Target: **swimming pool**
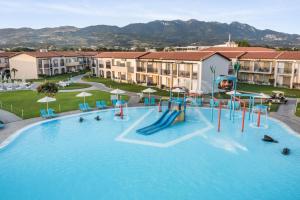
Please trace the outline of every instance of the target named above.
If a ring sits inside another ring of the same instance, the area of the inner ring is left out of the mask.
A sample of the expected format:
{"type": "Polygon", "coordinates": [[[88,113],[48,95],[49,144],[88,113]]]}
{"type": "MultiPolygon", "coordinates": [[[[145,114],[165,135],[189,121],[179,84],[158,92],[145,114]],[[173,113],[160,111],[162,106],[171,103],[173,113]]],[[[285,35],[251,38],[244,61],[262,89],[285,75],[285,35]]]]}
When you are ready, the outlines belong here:
{"type": "Polygon", "coordinates": [[[257,199],[266,200],[280,199],[291,200],[300,199],[300,138],[281,123],[273,119],[268,119],[268,127],[257,128],[247,120],[244,133],[241,133],[241,118],[237,117],[234,123],[229,120],[228,111],[223,110],[221,121],[221,132],[217,132],[217,111],[215,111],[215,120],[211,122],[211,110],[202,108],[188,108],[186,122],[176,124],[169,128],[152,135],[146,136],[137,134],[135,130],[154,122],[161,115],[154,106],[147,108],[128,108],[125,112],[126,116],[124,120],[114,118],[114,110],[107,110],[81,114],[85,120],[81,123],[77,122],[80,116],[76,115],[39,123],[20,131],[21,135],[0,151],[0,199],[153,199],[204,199],[209,200],[224,199],[228,200],[235,199],[249,200],[257,199]],[[264,143],[261,139],[264,134],[270,135],[280,142],[276,144],[264,143]],[[288,147],[292,150],[290,156],[282,156],[281,151],[283,147],[288,147]],[[96,115],[102,117],[101,121],[93,120],[96,115]]]}

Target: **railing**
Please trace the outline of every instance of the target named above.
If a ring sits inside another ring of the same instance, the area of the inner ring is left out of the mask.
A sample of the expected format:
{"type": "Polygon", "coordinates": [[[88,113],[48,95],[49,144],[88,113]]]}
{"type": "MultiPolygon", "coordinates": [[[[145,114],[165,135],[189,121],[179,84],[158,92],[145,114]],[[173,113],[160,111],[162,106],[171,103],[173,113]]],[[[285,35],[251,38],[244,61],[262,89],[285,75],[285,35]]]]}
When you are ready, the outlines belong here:
{"type": "Polygon", "coordinates": [[[270,67],[254,67],[254,72],[270,73],[271,73],[270,67]]]}
{"type": "Polygon", "coordinates": [[[134,69],[135,68],[131,67],[126,68],[128,69],[128,72],[133,73],[134,73],[134,69]]]}
{"type": "Polygon", "coordinates": [[[67,68],[68,67],[73,66],[75,66],[79,65],[79,62],[68,62],[70,63],[66,63],[67,68]]]}
{"type": "Polygon", "coordinates": [[[278,74],[291,74],[292,73],[292,69],[280,68],[278,68],[278,74]]]}
{"type": "Polygon", "coordinates": [[[179,71],[179,76],[181,77],[185,77],[189,78],[190,76],[190,72],[186,71],[179,71]]]}
{"type": "Polygon", "coordinates": [[[24,117],[24,109],[20,109],[15,107],[15,106],[12,105],[14,104],[4,104],[1,100],[0,103],[0,108],[4,110],[8,111],[17,115],[23,119],[24,117]]]}
{"type": "Polygon", "coordinates": [[[157,73],[159,71],[155,68],[154,68],[150,67],[152,68],[147,68],[147,72],[150,73],[157,73]]]}
{"type": "Polygon", "coordinates": [[[171,73],[171,71],[166,69],[162,69],[162,75],[170,75],[171,73]]]}
{"type": "Polygon", "coordinates": [[[146,72],[146,68],[141,67],[137,67],[137,72],[146,72]]]}
{"type": "Polygon", "coordinates": [[[249,66],[241,66],[241,69],[239,70],[244,71],[250,71],[251,69],[251,67],[249,66]]]}
{"type": "Polygon", "coordinates": [[[199,73],[196,72],[192,73],[192,79],[198,79],[198,74],[199,73]]]}

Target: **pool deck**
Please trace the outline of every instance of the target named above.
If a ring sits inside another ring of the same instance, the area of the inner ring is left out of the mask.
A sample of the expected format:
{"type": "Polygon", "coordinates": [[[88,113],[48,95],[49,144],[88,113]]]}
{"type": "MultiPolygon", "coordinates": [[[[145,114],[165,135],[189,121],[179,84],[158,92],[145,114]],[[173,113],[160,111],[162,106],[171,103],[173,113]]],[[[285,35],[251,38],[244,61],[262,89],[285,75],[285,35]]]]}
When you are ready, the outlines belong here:
{"type": "MultiPolygon", "coordinates": [[[[1,116],[0,120],[5,123],[5,127],[2,129],[0,129],[0,146],[5,140],[11,136],[16,132],[22,128],[34,123],[45,120],[40,117],[23,120],[15,115],[11,113],[6,111],[0,110],[0,116],[1,116]]],[[[296,99],[289,99],[288,103],[285,106],[284,104],[279,107],[278,111],[270,114],[270,116],[283,122],[296,132],[300,134],[300,117],[295,116],[296,99]]],[[[72,78],[74,82],[91,84],[91,88],[80,89],[77,91],[96,90],[94,89],[109,92],[113,89],[108,87],[101,83],[87,82],[82,80],[83,74],[72,78]]],[[[139,103],[140,99],[139,94],[132,92],[125,92],[129,97],[128,107],[133,107],[144,106],[143,104],[139,103]]],[[[73,114],[82,113],[77,110],[76,111],[72,111],[58,114],[60,116],[64,116],[73,114]]],[[[66,91],[59,91],[62,92],[71,92],[75,90],[68,90],[66,91]]]]}

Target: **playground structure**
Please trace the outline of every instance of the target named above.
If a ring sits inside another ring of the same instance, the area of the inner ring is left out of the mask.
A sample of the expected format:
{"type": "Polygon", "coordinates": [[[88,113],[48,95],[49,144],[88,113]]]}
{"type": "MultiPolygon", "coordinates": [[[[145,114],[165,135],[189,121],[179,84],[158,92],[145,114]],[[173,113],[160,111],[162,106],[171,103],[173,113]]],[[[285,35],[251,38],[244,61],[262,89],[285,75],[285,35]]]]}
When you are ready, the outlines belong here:
{"type": "Polygon", "coordinates": [[[181,99],[177,98],[178,99],[171,99],[168,101],[168,105],[167,109],[157,121],[150,125],[143,128],[137,130],[136,132],[143,135],[150,135],[155,133],[172,125],[176,123],[185,121],[186,109],[186,103],[185,98],[181,99]]]}
{"type": "Polygon", "coordinates": [[[114,116],[121,118],[119,119],[124,119],[125,116],[128,116],[128,106],[126,101],[124,100],[117,100],[115,104],[115,109],[114,116]]]}
{"type": "Polygon", "coordinates": [[[218,107],[218,132],[220,132],[221,122],[222,101],[214,97],[214,89],[216,84],[219,89],[225,91],[231,91],[226,94],[230,95],[230,99],[227,104],[227,108],[229,109],[229,117],[234,123],[236,118],[236,113],[241,109],[242,116],[241,127],[241,131],[244,132],[245,126],[245,120],[247,109],[247,98],[248,100],[248,120],[251,120],[253,125],[255,116],[257,116],[256,118],[257,124],[256,122],[256,127],[261,128],[261,115],[264,114],[265,116],[265,122],[264,124],[267,128],[268,120],[268,106],[262,104],[262,100],[267,96],[263,94],[242,94],[237,91],[237,75],[240,67],[239,63],[234,64],[235,76],[221,76],[215,77],[215,68],[211,66],[211,71],[213,75],[212,78],[212,90],[210,102],[211,112],[211,121],[214,122],[214,109],[218,107]],[[255,99],[261,99],[261,104],[255,106],[255,99]]]}

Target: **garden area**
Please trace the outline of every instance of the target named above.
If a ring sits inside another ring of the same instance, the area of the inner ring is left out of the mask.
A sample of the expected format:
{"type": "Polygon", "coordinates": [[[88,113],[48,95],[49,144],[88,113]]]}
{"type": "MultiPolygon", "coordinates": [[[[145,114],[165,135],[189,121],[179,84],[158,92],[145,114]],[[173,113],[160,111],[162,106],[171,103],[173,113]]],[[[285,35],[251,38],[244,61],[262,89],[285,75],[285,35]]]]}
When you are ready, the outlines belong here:
{"type": "Polygon", "coordinates": [[[276,87],[265,85],[261,85],[242,83],[238,83],[238,88],[237,88],[239,91],[259,93],[264,93],[269,95],[275,90],[284,92],[286,97],[295,98],[300,98],[300,91],[299,89],[295,89],[283,88],[276,87]]]}
{"type": "Polygon", "coordinates": [[[84,83],[71,83],[65,87],[63,87],[59,86],[59,90],[67,90],[82,89],[91,87],[91,85],[84,83]]]}
{"type": "Polygon", "coordinates": [[[88,72],[90,71],[88,70],[81,70],[83,71],[74,72],[70,73],[60,74],[53,76],[42,76],[38,78],[40,79],[32,79],[26,81],[33,82],[52,82],[67,81],[71,78],[75,76],[76,76],[87,73],[88,72]]]}
{"type": "MultiPolygon", "coordinates": [[[[110,79],[98,77],[90,77],[86,76],[82,79],[85,81],[90,82],[96,82],[101,83],[107,86],[108,87],[115,89],[120,89],[126,91],[139,93],[143,92],[141,91],[148,88],[148,87],[136,84],[126,83],[122,83],[114,81],[110,79]]],[[[163,96],[169,96],[169,92],[165,90],[160,89],[155,87],[154,89],[157,91],[154,95],[163,96]]]]}
{"type": "MultiPolygon", "coordinates": [[[[24,119],[26,119],[40,116],[39,110],[43,108],[46,108],[46,104],[38,103],[37,101],[45,96],[45,94],[42,94],[35,91],[12,91],[10,92],[0,93],[0,108],[16,114],[24,119]],[[23,117],[21,116],[23,111],[23,117]]],[[[53,108],[57,113],[62,112],[70,111],[79,109],[79,103],[83,103],[83,98],[75,97],[79,92],[68,92],[64,93],[58,93],[55,95],[56,101],[49,103],[49,107],[53,108]]],[[[95,102],[98,100],[105,100],[109,106],[111,105],[110,98],[110,93],[99,91],[88,91],[94,96],[86,97],[86,101],[91,107],[95,107],[95,102]]],[[[126,100],[129,98],[126,96],[121,97],[126,100]]]]}

